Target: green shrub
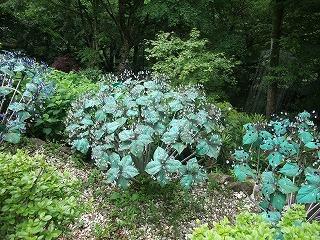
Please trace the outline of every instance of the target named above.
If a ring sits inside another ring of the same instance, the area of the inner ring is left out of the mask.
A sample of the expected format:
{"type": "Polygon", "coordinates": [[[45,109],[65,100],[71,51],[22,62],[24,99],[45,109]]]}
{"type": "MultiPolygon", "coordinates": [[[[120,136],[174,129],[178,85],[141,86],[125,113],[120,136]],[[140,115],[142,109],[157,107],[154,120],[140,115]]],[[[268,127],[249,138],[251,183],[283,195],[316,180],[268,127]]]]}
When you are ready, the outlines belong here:
{"type": "Polygon", "coordinates": [[[233,69],[237,62],[227,58],[223,53],[217,53],[206,50],[207,40],[203,39],[200,39],[200,31],[193,29],[188,40],[184,40],[169,33],[162,33],[158,35],[156,40],[150,42],[150,48],[145,50],[148,54],[148,59],[156,61],[152,67],[153,71],[159,74],[163,74],[170,78],[174,84],[201,84],[205,85],[206,89],[212,93],[218,98],[225,97],[225,90],[235,83],[235,79],[232,75],[233,69]]]}
{"type": "Polygon", "coordinates": [[[242,148],[235,150],[233,155],[235,162],[234,169],[234,173],[239,181],[245,181],[248,177],[253,179],[259,184],[263,200],[260,204],[261,208],[271,212],[263,214],[275,222],[280,216],[280,212],[287,203],[291,204],[295,201],[302,204],[316,203],[320,201],[320,172],[318,166],[320,162],[320,151],[319,134],[308,112],[301,112],[292,122],[287,118],[279,118],[267,123],[258,123],[254,124],[250,123],[244,125],[245,131],[243,138],[243,144],[248,150],[242,148]]]}
{"type": "Polygon", "coordinates": [[[30,157],[21,151],[18,151],[15,155],[0,153],[0,225],[1,239],[55,239],[61,234],[64,227],[76,217],[78,212],[77,199],[78,183],[66,175],[58,173],[57,170],[45,163],[41,156],[30,157]]]}
{"type": "Polygon", "coordinates": [[[204,163],[218,157],[221,141],[218,132],[222,129],[219,123],[220,115],[220,110],[213,105],[208,104],[204,96],[194,87],[187,87],[176,89],[172,88],[160,80],[136,80],[131,77],[123,80],[123,84],[113,84],[102,86],[98,93],[89,93],[74,103],[72,109],[69,114],[67,132],[69,133],[70,141],[74,148],[86,154],[92,148],[92,155],[98,167],[105,171],[108,182],[115,182],[122,187],[127,187],[130,181],[138,174],[148,173],[163,186],[172,179],[179,179],[183,187],[188,188],[206,178],[206,174],[200,163],[204,163]]]}
{"type": "Polygon", "coordinates": [[[305,221],[306,213],[303,206],[296,205],[285,212],[280,222],[275,226],[263,219],[260,215],[253,213],[241,213],[237,216],[234,224],[231,224],[229,220],[226,218],[218,223],[214,224],[214,228],[210,228],[207,224],[197,227],[189,237],[192,240],[271,240],[275,239],[292,240],[315,240],[320,239],[320,226],[319,222],[310,223],[305,221]]]}
{"type": "Polygon", "coordinates": [[[56,86],[56,91],[50,100],[46,102],[41,110],[39,117],[35,123],[34,127],[31,131],[36,137],[55,139],[59,140],[63,138],[63,133],[65,129],[65,122],[68,110],[71,106],[71,102],[78,98],[82,94],[94,90],[98,90],[98,84],[94,83],[90,80],[83,74],[79,74],[74,72],[66,73],[59,71],[55,70],[50,73],[47,77],[50,81],[54,82],[56,86]]]}
{"type": "Polygon", "coordinates": [[[54,89],[52,84],[45,81],[45,75],[50,71],[45,65],[39,64],[32,59],[26,57],[19,53],[9,52],[0,53],[0,144],[4,141],[12,143],[19,143],[21,136],[26,130],[26,126],[28,121],[36,116],[35,108],[41,107],[45,100],[53,94],[54,89]]]}

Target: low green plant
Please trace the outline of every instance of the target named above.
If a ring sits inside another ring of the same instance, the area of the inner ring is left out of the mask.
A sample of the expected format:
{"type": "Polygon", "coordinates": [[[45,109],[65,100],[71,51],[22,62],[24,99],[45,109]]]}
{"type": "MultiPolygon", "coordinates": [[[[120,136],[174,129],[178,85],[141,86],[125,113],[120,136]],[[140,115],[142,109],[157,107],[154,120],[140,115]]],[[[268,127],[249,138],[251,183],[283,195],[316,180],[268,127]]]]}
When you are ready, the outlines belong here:
{"type": "Polygon", "coordinates": [[[65,230],[67,225],[77,217],[79,212],[77,201],[79,186],[79,182],[72,179],[67,175],[58,173],[56,169],[48,165],[41,156],[30,157],[20,150],[15,155],[0,153],[0,230],[2,239],[55,239],[65,230]]]}
{"type": "Polygon", "coordinates": [[[275,239],[280,240],[280,239],[287,240],[316,240],[320,238],[320,224],[316,221],[312,223],[306,222],[306,213],[304,206],[294,205],[284,213],[282,219],[276,226],[267,221],[260,215],[253,213],[241,213],[237,216],[234,225],[226,218],[218,223],[214,224],[213,228],[211,228],[206,224],[196,228],[188,238],[192,240],[244,240],[242,239],[251,240],[271,240],[275,239]]]}
{"type": "MultiPolygon", "coordinates": [[[[267,123],[258,123],[254,124],[250,123],[244,125],[245,131],[243,138],[243,144],[248,150],[242,148],[235,150],[233,156],[235,161],[234,166],[234,174],[239,181],[244,181],[248,178],[252,178],[260,186],[260,190],[263,200],[260,204],[261,208],[265,210],[264,216],[273,221],[277,221],[280,217],[280,212],[286,204],[292,205],[295,202],[302,204],[310,204],[320,202],[320,171],[318,167],[320,160],[320,151],[319,134],[308,112],[301,112],[292,122],[287,118],[278,118],[267,123]]],[[[309,209],[315,211],[315,205],[309,209]]],[[[309,219],[316,216],[316,214],[312,214],[309,219]]]]}
{"type": "Polygon", "coordinates": [[[200,32],[194,28],[190,34],[189,39],[185,40],[182,39],[169,33],[164,33],[158,34],[156,40],[150,41],[150,48],[146,49],[148,55],[148,59],[155,60],[152,68],[155,73],[163,74],[170,78],[174,84],[178,85],[183,84],[201,84],[205,85],[207,89],[217,97],[225,97],[226,89],[230,89],[230,86],[234,84],[235,80],[232,75],[233,69],[237,63],[236,61],[229,59],[222,53],[218,53],[206,50],[206,46],[208,41],[200,38],[200,32]]]}
{"type": "Polygon", "coordinates": [[[36,108],[42,108],[44,102],[53,94],[54,90],[53,84],[45,81],[45,75],[50,71],[45,65],[39,64],[32,59],[25,56],[19,53],[9,52],[1,52],[0,55],[0,144],[4,141],[12,143],[19,143],[21,136],[26,130],[27,124],[30,120],[35,118],[37,113],[36,108]]]}
{"type": "Polygon", "coordinates": [[[212,161],[218,157],[221,144],[219,133],[223,127],[219,124],[220,110],[213,105],[207,103],[205,97],[194,87],[186,87],[175,89],[160,80],[150,80],[131,77],[123,80],[123,84],[102,85],[99,92],[87,94],[74,103],[68,117],[68,125],[67,129],[72,147],[83,153],[87,153],[91,148],[93,157],[98,167],[105,172],[108,183],[114,182],[125,189],[135,176],[146,173],[163,185],[167,184],[171,179],[179,179],[182,186],[187,189],[193,185],[206,179],[206,174],[203,164],[207,161],[212,161]]]}
{"type": "Polygon", "coordinates": [[[42,109],[40,109],[40,113],[38,118],[35,123],[33,129],[31,129],[32,134],[38,137],[42,138],[46,138],[60,140],[64,138],[65,123],[68,111],[71,106],[71,103],[78,98],[82,94],[94,90],[98,90],[98,84],[94,83],[88,78],[85,75],[74,72],[66,73],[60,71],[54,70],[47,76],[47,79],[55,83],[56,91],[54,95],[44,104],[42,109]]]}

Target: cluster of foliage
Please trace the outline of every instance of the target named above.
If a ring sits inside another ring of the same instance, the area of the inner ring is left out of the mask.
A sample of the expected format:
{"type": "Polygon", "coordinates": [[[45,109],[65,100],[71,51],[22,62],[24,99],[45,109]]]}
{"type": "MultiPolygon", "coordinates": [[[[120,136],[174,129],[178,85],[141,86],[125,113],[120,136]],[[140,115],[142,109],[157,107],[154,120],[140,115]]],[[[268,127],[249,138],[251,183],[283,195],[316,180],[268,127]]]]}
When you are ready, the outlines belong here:
{"type": "Polygon", "coordinates": [[[61,234],[64,227],[74,219],[78,215],[77,199],[76,201],[78,183],[65,174],[59,174],[55,168],[51,167],[45,162],[41,156],[31,157],[19,150],[15,155],[0,153],[0,220],[1,224],[0,229],[2,239],[55,239],[61,234]]]}
{"type": "Polygon", "coordinates": [[[49,99],[43,104],[43,108],[38,109],[38,116],[35,122],[34,126],[31,131],[35,135],[42,138],[44,137],[57,140],[63,138],[63,134],[65,129],[65,122],[69,108],[71,107],[71,103],[75,100],[82,94],[86,93],[92,90],[98,90],[98,85],[94,83],[87,77],[83,74],[72,72],[68,73],[52,70],[46,77],[49,81],[55,84],[56,90],[53,96],[49,99]]]}
{"type": "Polygon", "coordinates": [[[225,239],[234,240],[240,240],[244,239],[253,240],[257,239],[270,240],[276,239],[291,240],[298,240],[302,239],[309,240],[315,240],[320,238],[320,224],[316,221],[312,223],[306,222],[306,213],[304,206],[294,205],[284,213],[280,222],[275,226],[265,220],[259,215],[251,213],[240,213],[237,217],[235,223],[231,224],[227,218],[214,225],[214,228],[209,228],[207,224],[201,226],[195,229],[190,238],[192,240],[221,240],[225,239]]]}
{"type": "Polygon", "coordinates": [[[72,146],[83,153],[87,153],[91,148],[93,157],[98,167],[106,172],[107,182],[115,182],[123,188],[127,187],[130,181],[139,174],[146,172],[163,185],[167,184],[170,179],[176,179],[180,178],[180,182],[183,187],[188,188],[206,178],[205,169],[198,163],[211,159],[217,159],[221,143],[219,132],[223,128],[219,125],[220,111],[213,105],[207,103],[205,98],[196,87],[188,87],[175,89],[160,80],[153,80],[146,77],[137,76],[126,79],[121,83],[106,85],[102,85],[98,93],[88,93],[74,103],[68,117],[68,125],[67,130],[72,146]]]}
{"type": "Polygon", "coordinates": [[[211,90],[217,97],[224,97],[226,88],[235,83],[232,74],[232,70],[237,63],[234,61],[226,58],[223,53],[219,53],[211,52],[206,49],[207,40],[203,39],[200,39],[200,32],[194,28],[190,34],[190,38],[184,41],[180,38],[169,33],[160,33],[155,40],[150,41],[150,48],[146,49],[148,55],[148,59],[152,59],[156,63],[151,67],[155,73],[167,75],[175,84],[186,84],[190,83],[197,84],[204,84],[207,90],[211,90]]]}
{"type": "Polygon", "coordinates": [[[222,116],[222,123],[225,128],[221,135],[223,141],[223,145],[221,149],[221,152],[219,156],[219,163],[222,165],[228,162],[232,156],[232,154],[235,148],[242,144],[242,137],[245,131],[243,125],[249,122],[252,123],[266,122],[265,116],[258,114],[253,114],[242,112],[237,110],[228,102],[221,103],[216,103],[216,106],[221,109],[222,116]]]}
{"type": "Polygon", "coordinates": [[[48,69],[45,65],[38,64],[32,59],[26,57],[18,53],[6,52],[0,54],[0,125],[0,142],[5,141],[13,143],[19,143],[21,133],[26,130],[26,121],[36,114],[36,108],[41,108],[44,101],[53,94],[54,88],[52,84],[45,81],[45,76],[48,69]]]}
{"type": "Polygon", "coordinates": [[[320,201],[320,172],[317,166],[320,162],[320,151],[319,134],[308,112],[302,112],[295,117],[294,121],[291,121],[287,118],[279,118],[267,123],[248,124],[244,125],[246,131],[243,137],[243,144],[249,146],[249,150],[239,149],[235,150],[233,155],[235,160],[234,171],[236,178],[240,181],[244,181],[248,178],[252,178],[259,185],[263,199],[260,205],[263,209],[268,211],[265,216],[276,222],[280,217],[280,212],[287,203],[290,205],[295,201],[302,204],[311,203],[315,203],[320,201]]]}

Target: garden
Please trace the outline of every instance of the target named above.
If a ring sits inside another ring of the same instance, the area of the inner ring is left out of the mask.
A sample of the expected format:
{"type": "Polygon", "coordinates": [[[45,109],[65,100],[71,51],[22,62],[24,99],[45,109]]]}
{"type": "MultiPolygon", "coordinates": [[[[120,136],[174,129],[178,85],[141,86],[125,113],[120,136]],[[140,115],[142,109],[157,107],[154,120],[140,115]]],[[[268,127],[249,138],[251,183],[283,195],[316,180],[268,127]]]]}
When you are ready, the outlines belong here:
{"type": "Polygon", "coordinates": [[[303,5],[298,1],[270,0],[220,1],[202,0],[196,4],[192,1],[88,0],[54,1],[7,0],[0,4],[0,82],[0,239],[9,240],[69,240],[136,239],[147,240],[178,239],[201,240],[302,240],[320,240],[320,106],[319,102],[320,80],[320,26],[316,18],[320,13],[320,3],[309,0],[303,5]]]}

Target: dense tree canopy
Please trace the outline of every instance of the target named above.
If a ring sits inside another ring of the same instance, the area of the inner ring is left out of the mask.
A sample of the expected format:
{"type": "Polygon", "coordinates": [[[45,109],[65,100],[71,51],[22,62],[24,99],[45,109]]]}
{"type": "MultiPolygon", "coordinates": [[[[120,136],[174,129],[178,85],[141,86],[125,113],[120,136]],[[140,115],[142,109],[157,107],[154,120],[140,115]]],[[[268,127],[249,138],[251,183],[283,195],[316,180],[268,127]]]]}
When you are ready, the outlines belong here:
{"type": "MultiPolygon", "coordinates": [[[[320,2],[316,0],[299,1],[295,0],[197,0],[77,0],[64,1],[60,0],[4,0],[0,5],[0,39],[2,50],[22,50],[33,56],[52,64],[58,57],[67,56],[75,61],[82,68],[98,68],[108,72],[116,72],[129,68],[135,71],[152,68],[153,64],[157,64],[154,60],[148,61],[146,49],[150,49],[152,42],[160,32],[167,32],[183,41],[187,41],[191,30],[195,28],[199,30],[199,38],[207,41],[203,55],[221,56],[239,63],[234,66],[229,80],[236,82],[231,91],[226,91],[219,99],[229,101],[234,105],[250,112],[265,112],[265,105],[269,114],[283,110],[297,111],[302,109],[319,110],[318,97],[320,86],[319,74],[320,68],[320,2]]],[[[216,86],[217,77],[210,76],[205,87],[208,94],[216,93],[212,86],[216,86]]],[[[190,57],[195,55],[190,51],[190,57]]],[[[197,65],[197,60],[192,63],[197,65]]]]}

